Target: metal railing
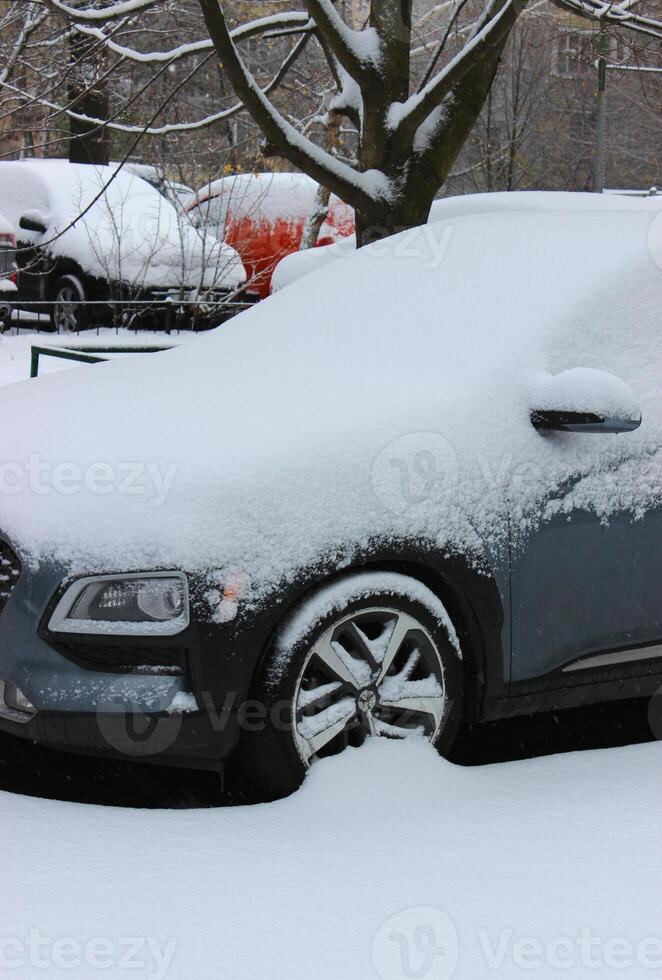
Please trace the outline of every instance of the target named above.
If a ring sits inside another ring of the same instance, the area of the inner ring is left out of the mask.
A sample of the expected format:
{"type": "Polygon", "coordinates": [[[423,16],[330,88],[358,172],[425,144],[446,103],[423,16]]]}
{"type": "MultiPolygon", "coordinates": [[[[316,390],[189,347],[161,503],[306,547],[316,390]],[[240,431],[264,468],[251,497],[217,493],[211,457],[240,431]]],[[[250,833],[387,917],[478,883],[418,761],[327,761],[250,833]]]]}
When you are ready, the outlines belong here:
{"type": "Polygon", "coordinates": [[[161,301],[145,300],[106,302],[84,301],[75,304],[77,310],[81,310],[81,326],[73,330],[58,329],[52,322],[53,303],[45,301],[11,304],[11,319],[3,325],[5,329],[11,328],[17,331],[43,331],[51,334],[88,336],[111,330],[117,333],[128,330],[137,334],[155,332],[171,334],[207,330],[226,321],[254,304],[246,301],[193,301],[172,299],[161,301]]]}
{"type": "Polygon", "coordinates": [[[38,377],[41,357],[49,357],[91,364],[107,361],[112,358],[106,355],[121,354],[155,353],[171,349],[176,345],[119,345],[87,346],[83,348],[62,345],[54,346],[47,346],[31,345],[31,359],[30,378],[38,377]]]}

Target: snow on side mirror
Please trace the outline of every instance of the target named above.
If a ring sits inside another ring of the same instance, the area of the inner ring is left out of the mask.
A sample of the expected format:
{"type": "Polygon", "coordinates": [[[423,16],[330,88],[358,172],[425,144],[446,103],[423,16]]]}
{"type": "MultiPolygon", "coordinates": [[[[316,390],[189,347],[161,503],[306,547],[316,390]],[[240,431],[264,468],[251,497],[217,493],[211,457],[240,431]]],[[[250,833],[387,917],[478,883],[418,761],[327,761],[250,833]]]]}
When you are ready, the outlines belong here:
{"type": "Polygon", "coordinates": [[[19,218],[19,227],[24,230],[34,232],[40,234],[45,234],[47,230],[46,220],[40,212],[36,211],[27,211],[19,218]]]}
{"type": "Polygon", "coordinates": [[[530,417],[532,425],[539,431],[555,431],[585,433],[621,433],[633,431],[641,425],[642,417],[636,398],[628,385],[612,374],[591,368],[576,368],[554,375],[543,375],[537,382],[532,396],[530,417]]]}

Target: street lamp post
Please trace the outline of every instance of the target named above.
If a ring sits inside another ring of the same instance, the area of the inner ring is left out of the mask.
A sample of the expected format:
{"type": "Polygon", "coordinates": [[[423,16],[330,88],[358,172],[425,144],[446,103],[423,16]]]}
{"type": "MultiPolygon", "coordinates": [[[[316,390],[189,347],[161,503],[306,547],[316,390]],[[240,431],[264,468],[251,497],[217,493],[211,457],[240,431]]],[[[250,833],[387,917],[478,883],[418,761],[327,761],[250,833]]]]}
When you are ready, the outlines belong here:
{"type": "Polygon", "coordinates": [[[607,32],[601,27],[599,42],[599,56],[596,63],[598,74],[598,91],[596,137],[596,148],[593,179],[594,192],[603,193],[605,188],[606,158],[607,93],[607,71],[636,72],[654,74],[662,74],[662,67],[650,66],[610,64],[607,59],[607,32]]]}
{"type": "Polygon", "coordinates": [[[607,36],[603,27],[600,32],[599,45],[599,57],[597,62],[598,72],[597,130],[596,137],[596,153],[594,171],[594,192],[599,193],[604,193],[606,165],[606,101],[607,97],[606,88],[607,66],[607,36]]]}

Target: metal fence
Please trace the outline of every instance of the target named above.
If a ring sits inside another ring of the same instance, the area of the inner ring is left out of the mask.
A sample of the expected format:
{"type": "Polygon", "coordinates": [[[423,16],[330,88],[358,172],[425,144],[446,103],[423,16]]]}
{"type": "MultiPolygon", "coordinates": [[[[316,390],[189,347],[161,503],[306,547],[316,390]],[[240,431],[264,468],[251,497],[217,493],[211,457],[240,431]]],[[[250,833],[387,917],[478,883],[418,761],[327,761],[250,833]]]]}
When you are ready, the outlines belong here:
{"type": "Polygon", "coordinates": [[[89,336],[103,332],[106,337],[109,331],[119,332],[128,330],[137,334],[155,332],[164,332],[168,334],[209,330],[255,304],[247,301],[187,301],[169,300],[163,301],[137,300],[122,302],[104,302],[84,301],[75,303],[76,310],[80,311],[79,326],[74,329],[63,329],[55,325],[51,317],[54,303],[45,301],[11,305],[10,317],[4,320],[3,329],[28,332],[43,331],[49,335],[59,334],[66,336],[89,336]]]}
{"type": "Polygon", "coordinates": [[[130,346],[125,344],[110,345],[106,344],[93,346],[87,344],[81,348],[69,345],[49,346],[33,345],[31,347],[30,378],[38,377],[41,358],[47,357],[87,364],[95,364],[109,360],[113,355],[132,354],[155,353],[171,349],[178,344],[148,346],[131,344],[130,346]]]}

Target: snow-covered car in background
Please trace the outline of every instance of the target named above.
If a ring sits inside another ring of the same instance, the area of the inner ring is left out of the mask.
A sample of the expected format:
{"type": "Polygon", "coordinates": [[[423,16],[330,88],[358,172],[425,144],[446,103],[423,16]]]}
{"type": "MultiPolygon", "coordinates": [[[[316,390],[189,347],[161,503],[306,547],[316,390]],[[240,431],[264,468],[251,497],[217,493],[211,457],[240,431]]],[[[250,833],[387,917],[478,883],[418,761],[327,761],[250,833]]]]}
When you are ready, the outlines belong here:
{"type": "Polygon", "coordinates": [[[11,464],[0,506],[4,583],[0,592],[0,729],[55,747],[220,768],[232,755],[267,796],[292,791],[314,761],[375,736],[426,739],[445,752],[459,724],[653,693],[662,685],[662,501],[662,329],[662,223],[647,212],[566,211],[479,215],[435,223],[355,252],[343,264],[342,290],[334,267],[325,268],[233,319],[225,328],[172,351],[51,375],[0,391],[11,425],[2,429],[0,456],[11,464]]]}
{"type": "Polygon", "coordinates": [[[129,173],[140,177],[154,187],[174,205],[179,208],[183,207],[191,198],[194,193],[193,188],[182,182],[169,178],[161,167],[157,165],[133,161],[129,161],[123,164],[116,162],[110,164],[114,167],[121,167],[129,173]]]}
{"type": "MultiPolygon", "coordinates": [[[[546,212],[566,209],[571,211],[642,210],[651,213],[662,208],[662,196],[640,199],[617,197],[616,193],[601,195],[588,193],[531,191],[527,192],[504,192],[464,195],[436,200],[431,207],[429,222],[433,222],[475,214],[503,213],[546,212]]],[[[306,275],[355,251],[357,239],[352,235],[314,250],[310,249],[285,256],[274,269],[271,281],[272,292],[276,292],[306,275]]]]}
{"type": "MultiPolygon", "coordinates": [[[[250,286],[262,299],[270,294],[272,272],[282,257],[298,251],[307,220],[315,210],[318,185],[308,176],[295,173],[257,173],[233,175],[219,179],[200,189],[184,206],[195,227],[210,233],[232,245],[241,256],[250,286]]],[[[317,245],[322,248],[354,233],[354,210],[333,195],[330,199],[328,213],[319,231],[317,245]]]]}
{"type": "Polygon", "coordinates": [[[127,301],[161,307],[169,300],[184,304],[200,299],[216,303],[237,292],[245,281],[245,272],[236,251],[216,239],[204,239],[178,210],[152,186],[138,176],[116,168],[74,164],[58,160],[26,160],[15,162],[0,162],[0,209],[16,227],[18,241],[26,250],[18,253],[18,303],[44,312],[44,303],[48,303],[56,329],[73,331],[85,325],[85,301],[101,304],[127,301]]]}
{"type": "Polygon", "coordinates": [[[10,324],[12,306],[15,299],[17,290],[16,283],[16,239],[13,227],[5,217],[0,213],[0,329],[10,324]]]}

